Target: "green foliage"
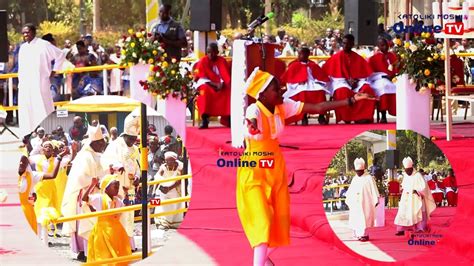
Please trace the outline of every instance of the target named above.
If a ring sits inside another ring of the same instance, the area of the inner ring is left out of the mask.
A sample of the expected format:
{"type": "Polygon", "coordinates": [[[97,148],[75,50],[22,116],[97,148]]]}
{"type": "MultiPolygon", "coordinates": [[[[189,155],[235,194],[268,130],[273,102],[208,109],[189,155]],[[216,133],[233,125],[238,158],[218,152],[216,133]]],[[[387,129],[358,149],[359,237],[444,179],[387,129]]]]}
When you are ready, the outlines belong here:
{"type": "MultiPolygon", "coordinates": [[[[324,38],[326,30],[328,28],[343,30],[344,26],[343,16],[339,13],[334,16],[328,13],[325,14],[321,20],[314,20],[306,18],[302,13],[297,12],[293,14],[293,15],[291,24],[287,24],[281,27],[285,30],[288,35],[296,37],[300,42],[304,42],[308,44],[313,44],[316,38],[324,38]]],[[[278,29],[274,29],[272,32],[273,35],[276,35],[278,29]]]]}
{"type": "Polygon", "coordinates": [[[351,172],[354,168],[353,162],[356,158],[361,157],[367,161],[367,150],[365,146],[361,143],[357,141],[352,140],[349,142],[340,149],[332,160],[330,164],[329,168],[333,168],[337,170],[337,172],[351,172]],[[348,149],[347,154],[348,152],[348,163],[349,169],[346,169],[346,164],[345,149],[348,149]]]}
{"type": "Polygon", "coordinates": [[[14,44],[16,44],[22,42],[23,40],[21,33],[15,32],[17,31],[10,30],[7,32],[9,43],[13,45],[14,44]]]}
{"type": "MultiPolygon", "coordinates": [[[[125,31],[129,28],[138,28],[143,27],[146,23],[146,0],[136,0],[132,1],[128,0],[100,0],[101,9],[100,17],[101,24],[103,28],[108,28],[113,29],[119,31],[125,31]]],[[[173,17],[176,18],[175,14],[174,9],[172,11],[173,17]]],[[[179,13],[182,13],[182,10],[179,10],[179,13]]]]}
{"type": "Polygon", "coordinates": [[[56,22],[44,21],[39,25],[38,30],[38,37],[40,37],[48,33],[51,33],[54,37],[58,46],[62,46],[62,45],[66,39],[68,39],[74,42],[75,40],[79,39],[79,33],[71,26],[63,22],[56,22]]]}
{"type": "Polygon", "coordinates": [[[122,38],[122,33],[117,31],[113,31],[109,30],[111,31],[103,31],[95,32],[94,35],[95,42],[96,42],[105,48],[110,48],[114,47],[117,42],[122,38]]]}
{"type": "MultiPolygon", "coordinates": [[[[48,0],[48,8],[53,16],[53,20],[62,22],[73,27],[77,30],[79,29],[80,17],[80,8],[79,1],[75,0],[48,0]]],[[[84,0],[84,24],[87,29],[92,29],[93,0],[84,0]]]]}
{"type": "Polygon", "coordinates": [[[447,174],[447,170],[451,168],[451,166],[448,160],[441,161],[441,162],[438,160],[432,160],[424,170],[427,171],[432,169],[438,172],[441,172],[447,174]]]}
{"type": "Polygon", "coordinates": [[[291,27],[300,28],[304,28],[308,26],[309,22],[309,20],[306,15],[301,12],[296,12],[294,13],[293,13],[291,21],[291,27]]]}
{"type": "Polygon", "coordinates": [[[337,170],[339,169],[334,168],[330,168],[332,167],[328,168],[326,172],[326,176],[329,176],[330,178],[334,178],[338,177],[338,175],[340,171],[337,170]]]}

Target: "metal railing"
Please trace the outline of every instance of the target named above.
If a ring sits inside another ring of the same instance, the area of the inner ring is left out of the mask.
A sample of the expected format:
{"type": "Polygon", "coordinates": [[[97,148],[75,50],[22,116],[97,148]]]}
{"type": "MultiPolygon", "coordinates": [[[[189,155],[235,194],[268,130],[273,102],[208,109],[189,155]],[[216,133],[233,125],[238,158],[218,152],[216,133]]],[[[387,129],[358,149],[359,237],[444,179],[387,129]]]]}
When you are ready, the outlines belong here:
{"type": "MultiPolygon", "coordinates": [[[[116,214],[138,210],[142,208],[141,204],[134,205],[111,209],[87,213],[79,214],[67,217],[61,217],[57,219],[50,221],[51,223],[55,224],[102,216],[108,216],[116,214]]],[[[112,258],[84,264],[87,265],[101,265],[110,263],[127,262],[141,259],[143,254],[140,253],[131,255],[112,258]]],[[[185,202],[189,202],[191,198],[189,195],[182,197],[171,199],[161,201],[159,205],[154,205],[149,203],[147,206],[148,209],[158,207],[156,206],[175,204],[185,202]]],[[[156,184],[190,178],[193,177],[190,175],[182,175],[178,176],[161,180],[149,182],[148,183],[156,184]]],[[[154,214],[148,217],[151,218],[162,216],[171,215],[179,213],[183,213],[187,211],[187,208],[182,208],[172,211],[162,212],[154,214]]],[[[138,221],[142,220],[142,216],[138,217],[134,217],[134,221],[138,221]]],[[[49,224],[45,224],[44,230],[47,230],[49,224]]],[[[142,237],[146,237],[144,233],[142,233],[142,237]]],[[[148,254],[150,255],[155,251],[153,251],[148,254]]],[[[44,240],[47,241],[46,237],[44,240]]]]}

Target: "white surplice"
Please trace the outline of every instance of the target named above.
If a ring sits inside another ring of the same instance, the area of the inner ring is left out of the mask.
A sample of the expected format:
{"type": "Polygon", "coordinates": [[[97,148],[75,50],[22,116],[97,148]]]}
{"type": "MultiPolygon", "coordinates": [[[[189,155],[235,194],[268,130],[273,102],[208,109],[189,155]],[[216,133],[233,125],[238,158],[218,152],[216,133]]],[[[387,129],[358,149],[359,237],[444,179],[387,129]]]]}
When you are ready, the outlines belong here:
{"type": "Polygon", "coordinates": [[[18,87],[19,125],[21,134],[26,135],[30,133],[54,110],[52,94],[50,88],[51,87],[50,78],[51,72],[60,70],[65,57],[64,53],[58,48],[46,41],[35,37],[31,42],[25,42],[20,47],[18,61],[18,76],[19,82],[18,87]],[[52,63],[53,59],[55,63],[53,68],[52,63]]]}
{"type": "MultiPolygon", "coordinates": [[[[159,186],[156,190],[158,195],[161,200],[167,200],[181,197],[182,195],[181,186],[178,186],[168,191],[166,194],[160,191],[159,187],[170,187],[174,185],[177,181],[171,181],[159,184],[159,186]]],[[[176,170],[169,170],[166,163],[161,165],[158,171],[155,176],[155,180],[161,180],[166,179],[180,175],[183,169],[183,163],[177,160],[178,166],[176,170]]],[[[171,215],[163,216],[158,217],[158,224],[169,227],[176,228],[182,222],[183,218],[183,214],[181,213],[171,215]]],[[[184,203],[175,203],[177,204],[161,205],[157,207],[155,213],[167,212],[174,211],[179,209],[184,208],[184,203]]],[[[183,180],[180,182],[184,182],[183,180]]]]}
{"type": "MultiPolygon", "coordinates": [[[[346,193],[346,199],[345,201],[349,208],[349,227],[357,232],[364,232],[366,228],[373,227],[375,219],[375,206],[378,202],[379,193],[374,180],[371,175],[365,174],[361,176],[354,176],[350,185],[346,193]]],[[[364,236],[364,233],[358,233],[357,236],[364,236]]]]}
{"type": "Polygon", "coordinates": [[[401,226],[413,226],[423,221],[423,212],[426,212],[427,219],[429,219],[431,213],[435,210],[436,206],[430,190],[424,178],[420,173],[416,172],[410,176],[405,173],[401,186],[403,190],[398,209],[394,224],[401,226]],[[412,192],[415,190],[424,198],[412,192]]]}

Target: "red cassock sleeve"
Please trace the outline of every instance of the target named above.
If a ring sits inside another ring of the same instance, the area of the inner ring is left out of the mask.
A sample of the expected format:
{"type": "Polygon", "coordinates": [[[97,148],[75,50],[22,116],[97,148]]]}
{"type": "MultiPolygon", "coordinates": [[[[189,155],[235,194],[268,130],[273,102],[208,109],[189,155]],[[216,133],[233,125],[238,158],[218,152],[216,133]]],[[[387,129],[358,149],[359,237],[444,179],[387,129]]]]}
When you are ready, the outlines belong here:
{"type": "Polygon", "coordinates": [[[447,177],[443,180],[443,185],[446,187],[456,187],[457,185],[456,186],[456,181],[454,177],[449,176],[447,177]]]}
{"type": "Polygon", "coordinates": [[[457,75],[460,79],[460,81],[456,84],[459,85],[465,85],[464,74],[464,61],[455,55],[451,55],[450,59],[451,67],[451,71],[452,75],[457,75]]]}
{"type": "Polygon", "coordinates": [[[434,190],[436,187],[435,182],[432,180],[430,180],[427,182],[430,189],[430,190],[434,190]]]}
{"type": "Polygon", "coordinates": [[[199,60],[196,67],[197,71],[196,76],[198,78],[206,78],[214,82],[219,82],[221,78],[227,86],[230,86],[230,73],[228,65],[225,59],[219,56],[215,62],[212,61],[206,56],[199,60]],[[215,65],[219,69],[220,76],[218,75],[212,70],[215,65]]]}
{"type": "Polygon", "coordinates": [[[356,79],[367,78],[373,72],[368,63],[363,57],[354,52],[346,53],[343,51],[341,51],[331,56],[323,66],[323,69],[327,75],[336,78],[351,78],[356,79]]]}
{"type": "Polygon", "coordinates": [[[444,189],[445,187],[443,183],[444,182],[438,181],[437,180],[438,186],[440,189],[444,189]]]}
{"type": "Polygon", "coordinates": [[[310,60],[307,65],[297,60],[295,60],[289,64],[287,71],[282,75],[282,81],[284,84],[289,83],[303,83],[308,81],[307,67],[309,66],[312,74],[314,78],[320,81],[327,82],[329,81],[329,78],[322,68],[314,62],[310,60]]]}
{"type": "Polygon", "coordinates": [[[394,66],[393,67],[392,71],[388,71],[388,65],[389,67],[388,60],[393,66],[397,61],[397,55],[392,52],[388,52],[387,54],[388,62],[383,53],[379,52],[370,57],[368,61],[371,68],[374,72],[382,72],[386,73],[390,76],[394,76],[398,73],[398,69],[394,66]]]}

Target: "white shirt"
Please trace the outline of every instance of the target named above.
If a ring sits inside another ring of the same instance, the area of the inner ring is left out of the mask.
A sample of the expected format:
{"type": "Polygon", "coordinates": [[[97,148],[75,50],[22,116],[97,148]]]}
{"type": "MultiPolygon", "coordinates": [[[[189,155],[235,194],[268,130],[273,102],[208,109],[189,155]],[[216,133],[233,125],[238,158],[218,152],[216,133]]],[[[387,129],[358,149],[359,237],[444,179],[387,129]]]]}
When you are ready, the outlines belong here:
{"type": "MultiPolygon", "coordinates": [[[[278,137],[283,131],[285,124],[284,119],[294,116],[298,114],[302,111],[303,107],[303,103],[294,101],[290,99],[284,99],[282,106],[284,111],[283,118],[281,113],[276,113],[272,114],[268,117],[270,126],[274,125],[275,131],[271,133],[272,139],[277,139],[278,137]]],[[[259,108],[256,103],[249,105],[246,111],[246,118],[250,120],[252,119],[256,119],[258,128],[261,132],[263,129],[263,122],[262,120],[265,115],[264,111],[259,108]]],[[[263,134],[250,135],[247,130],[247,135],[246,137],[257,140],[261,140],[263,138],[263,134]]],[[[275,111],[277,111],[277,107],[275,107],[275,111]]],[[[268,110],[265,111],[269,112],[268,110]]]]}
{"type": "MultiPolygon", "coordinates": [[[[102,194],[100,193],[96,193],[94,194],[90,194],[89,197],[89,204],[97,211],[102,211],[102,194]]],[[[113,200],[114,202],[115,200],[115,204],[114,208],[119,208],[124,206],[124,205],[121,199],[115,196],[113,200]]],[[[108,201],[108,209],[111,209],[112,200],[110,201],[108,201]]]]}

